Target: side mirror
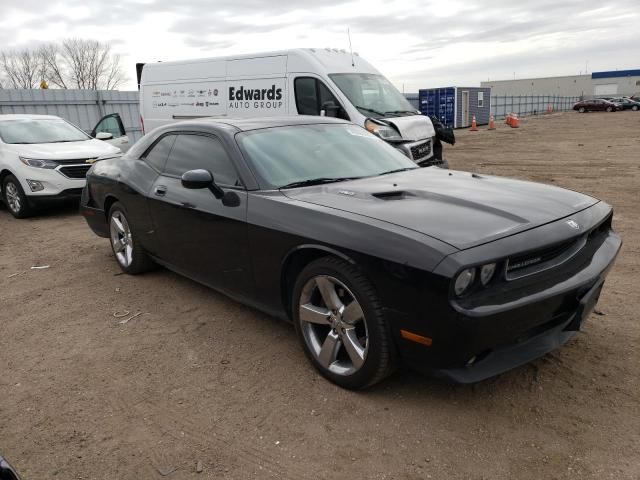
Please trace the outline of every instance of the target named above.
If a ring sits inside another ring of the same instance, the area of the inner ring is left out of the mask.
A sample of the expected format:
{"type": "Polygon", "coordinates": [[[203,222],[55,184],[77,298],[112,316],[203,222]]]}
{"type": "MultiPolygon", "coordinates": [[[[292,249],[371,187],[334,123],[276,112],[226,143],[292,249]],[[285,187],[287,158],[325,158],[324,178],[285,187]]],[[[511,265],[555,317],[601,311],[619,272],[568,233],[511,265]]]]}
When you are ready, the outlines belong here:
{"type": "Polygon", "coordinates": [[[337,105],[332,101],[326,101],[322,106],[321,112],[321,116],[336,118],[343,118],[343,110],[341,106],[337,105]]]}
{"type": "Polygon", "coordinates": [[[225,192],[220,187],[216,185],[212,174],[210,171],[203,169],[198,169],[194,170],[191,170],[184,173],[181,178],[182,187],[189,189],[199,189],[208,188],[218,200],[224,197],[225,192]]]}
{"type": "Polygon", "coordinates": [[[111,133],[105,132],[98,132],[95,137],[96,139],[101,140],[108,140],[113,139],[113,135],[111,133]]]}

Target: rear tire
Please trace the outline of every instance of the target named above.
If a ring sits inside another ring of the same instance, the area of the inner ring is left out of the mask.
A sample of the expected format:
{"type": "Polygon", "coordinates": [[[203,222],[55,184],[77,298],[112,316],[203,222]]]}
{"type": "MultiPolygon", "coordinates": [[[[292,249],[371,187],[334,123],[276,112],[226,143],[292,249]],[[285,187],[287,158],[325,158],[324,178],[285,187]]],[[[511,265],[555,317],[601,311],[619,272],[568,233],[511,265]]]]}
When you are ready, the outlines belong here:
{"type": "Polygon", "coordinates": [[[637,105],[633,105],[635,106],[632,106],[631,110],[634,111],[638,111],[639,107],[637,105]]]}
{"type": "Polygon", "coordinates": [[[134,234],[134,230],[130,224],[126,210],[120,202],[115,202],[111,207],[108,214],[109,236],[112,250],[120,268],[127,274],[139,274],[150,270],[154,267],[154,263],[146,253],[142,245],[134,234]]]}
{"type": "Polygon", "coordinates": [[[28,200],[20,183],[15,176],[10,174],[4,179],[2,187],[2,198],[10,213],[16,218],[21,219],[29,217],[33,214],[33,210],[28,203],[28,200]]]}
{"type": "Polygon", "coordinates": [[[608,112],[612,112],[613,111],[613,107],[610,107],[610,106],[606,108],[607,113],[608,112]]]}
{"type": "Polygon", "coordinates": [[[392,373],[395,367],[395,354],[384,316],[382,306],[372,285],[356,266],[334,257],[324,257],[312,262],[303,269],[296,280],[292,297],[292,311],[296,332],[308,359],[324,377],[341,387],[356,390],[365,388],[379,382],[392,373]]]}

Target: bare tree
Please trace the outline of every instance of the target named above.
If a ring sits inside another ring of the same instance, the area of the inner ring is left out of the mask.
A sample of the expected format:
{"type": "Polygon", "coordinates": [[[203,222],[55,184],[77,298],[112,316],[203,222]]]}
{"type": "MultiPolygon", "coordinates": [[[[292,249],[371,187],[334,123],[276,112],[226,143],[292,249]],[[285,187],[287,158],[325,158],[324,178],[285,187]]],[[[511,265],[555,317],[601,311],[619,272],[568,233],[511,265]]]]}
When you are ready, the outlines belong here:
{"type": "Polygon", "coordinates": [[[23,49],[0,53],[0,66],[1,66],[8,84],[13,88],[30,89],[36,87],[44,77],[45,71],[42,57],[37,50],[23,49]]]}
{"type": "Polygon", "coordinates": [[[80,89],[114,89],[124,82],[125,78],[120,65],[120,56],[111,52],[111,45],[94,40],[68,39],[62,42],[60,50],[60,56],[68,69],[68,76],[71,84],[80,89]]]}
{"type": "Polygon", "coordinates": [[[73,38],[64,40],[60,45],[54,44],[44,44],[37,48],[6,52],[0,52],[0,69],[6,80],[5,84],[14,88],[33,88],[39,85],[45,79],[49,84],[64,89],[73,88],[94,90],[101,89],[115,89],[123,83],[126,79],[121,66],[121,58],[119,54],[112,52],[111,45],[97,41],[73,38]]]}

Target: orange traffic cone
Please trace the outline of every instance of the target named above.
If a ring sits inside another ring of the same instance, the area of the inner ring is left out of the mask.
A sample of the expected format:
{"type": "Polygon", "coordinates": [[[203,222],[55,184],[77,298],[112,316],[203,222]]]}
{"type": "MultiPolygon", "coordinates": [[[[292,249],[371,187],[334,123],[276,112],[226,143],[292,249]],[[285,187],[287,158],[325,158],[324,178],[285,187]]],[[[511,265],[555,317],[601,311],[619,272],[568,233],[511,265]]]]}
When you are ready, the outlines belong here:
{"type": "Polygon", "coordinates": [[[494,130],[496,129],[494,117],[493,115],[490,115],[489,126],[488,125],[488,130],[494,130]]]}
{"type": "Polygon", "coordinates": [[[512,115],[511,113],[508,113],[505,119],[505,124],[510,125],[511,125],[512,115]]]}
{"type": "Polygon", "coordinates": [[[517,115],[515,114],[513,114],[510,125],[513,128],[518,128],[519,126],[519,120],[517,115]]]}
{"type": "Polygon", "coordinates": [[[478,131],[476,119],[475,115],[473,115],[472,120],[472,122],[470,131],[478,131]]]}

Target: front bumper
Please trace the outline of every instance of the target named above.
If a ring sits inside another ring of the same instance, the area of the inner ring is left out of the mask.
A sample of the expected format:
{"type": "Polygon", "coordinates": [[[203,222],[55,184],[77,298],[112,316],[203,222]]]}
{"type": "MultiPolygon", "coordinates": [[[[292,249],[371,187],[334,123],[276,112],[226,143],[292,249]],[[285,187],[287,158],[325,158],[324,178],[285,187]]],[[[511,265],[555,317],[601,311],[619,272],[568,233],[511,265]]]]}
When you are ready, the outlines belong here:
{"type": "MultiPolygon", "coordinates": [[[[40,202],[46,202],[48,198],[63,197],[68,196],[69,192],[77,192],[76,196],[79,196],[80,192],[86,183],[86,178],[69,178],[59,171],[59,167],[55,169],[34,168],[20,164],[11,166],[14,174],[19,180],[26,196],[31,200],[38,203],[38,198],[41,198],[40,202]],[[26,179],[38,182],[42,185],[43,189],[37,191],[33,191],[26,179]]],[[[75,167],[75,165],[64,166],[67,167],[75,167]]]]}
{"type": "MultiPolygon", "coordinates": [[[[428,299],[430,306],[423,308],[422,319],[396,312],[391,324],[396,326],[396,343],[406,364],[419,371],[461,383],[472,383],[494,376],[529,362],[544,355],[569,341],[581,327],[596,305],[606,277],[613,265],[622,242],[616,233],[609,229],[601,233],[589,250],[585,249],[581,258],[578,254],[572,264],[562,265],[553,272],[542,273],[526,281],[508,294],[506,289],[515,287],[516,281],[492,297],[483,294],[479,301],[461,302],[449,301],[445,307],[435,295],[428,299]],[[428,347],[406,340],[399,334],[401,328],[432,338],[432,345],[428,347]]],[[[601,213],[604,207],[595,207],[601,213]]]]}

